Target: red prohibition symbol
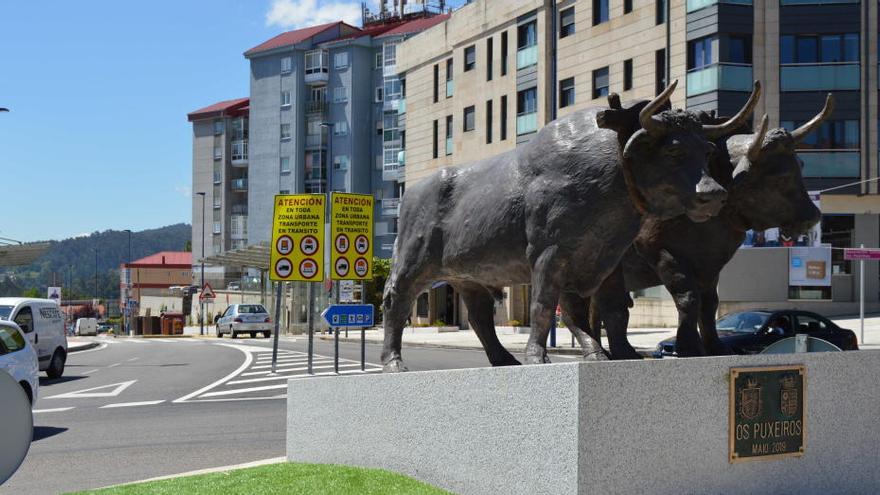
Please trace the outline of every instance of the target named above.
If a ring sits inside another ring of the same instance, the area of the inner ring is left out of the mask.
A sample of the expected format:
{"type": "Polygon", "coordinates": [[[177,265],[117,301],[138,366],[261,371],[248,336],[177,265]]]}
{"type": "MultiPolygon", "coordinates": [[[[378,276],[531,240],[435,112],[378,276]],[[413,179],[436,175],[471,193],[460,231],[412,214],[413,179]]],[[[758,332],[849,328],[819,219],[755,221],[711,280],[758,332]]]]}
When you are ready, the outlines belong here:
{"type": "Polygon", "coordinates": [[[349,239],[347,235],[343,233],[338,235],[335,239],[335,245],[337,252],[342,253],[346,253],[350,246],[349,239]]]}
{"type": "Polygon", "coordinates": [[[343,257],[337,259],[335,266],[335,271],[338,277],[345,277],[348,273],[350,268],[348,260],[343,257]]]}
{"type": "Polygon", "coordinates": [[[299,267],[299,272],[302,277],[308,279],[314,278],[318,271],[317,268],[317,264],[315,260],[308,258],[302,260],[299,267]]]}
{"type": "Polygon", "coordinates": [[[366,254],[369,248],[369,242],[368,238],[364,235],[358,235],[355,240],[355,249],[358,254],[366,254]]]}
{"type": "Polygon", "coordinates": [[[318,241],[315,237],[310,235],[306,235],[301,239],[300,244],[301,251],[306,255],[313,255],[318,251],[319,245],[318,241]]]}

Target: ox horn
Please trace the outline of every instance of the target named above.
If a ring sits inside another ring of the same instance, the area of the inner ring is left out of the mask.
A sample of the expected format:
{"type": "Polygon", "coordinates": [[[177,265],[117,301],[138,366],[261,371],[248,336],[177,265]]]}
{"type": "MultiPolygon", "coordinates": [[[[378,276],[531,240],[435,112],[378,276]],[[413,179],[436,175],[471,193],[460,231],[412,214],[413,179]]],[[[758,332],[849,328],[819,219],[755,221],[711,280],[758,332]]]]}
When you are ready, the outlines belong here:
{"type": "Polygon", "coordinates": [[[768,118],[767,114],[764,114],[761,120],[760,124],[752,142],[749,147],[747,154],[748,159],[751,163],[755,163],[759,156],[767,130],[768,124],[768,118]]]}
{"type": "Polygon", "coordinates": [[[639,114],[639,120],[642,127],[650,133],[664,130],[664,125],[660,119],[654,118],[653,114],[663,106],[670,98],[677,85],[678,80],[674,80],[668,87],[643,108],[639,114]]]}
{"type": "Polygon", "coordinates": [[[752,92],[743,108],[733,117],[726,122],[716,125],[703,125],[703,129],[709,139],[715,139],[730,135],[743,125],[752,113],[760,97],[762,89],[760,81],[755,81],[752,92]]]}
{"type": "Polygon", "coordinates": [[[796,143],[802,141],[805,137],[818,128],[822,121],[828,117],[832,112],[834,108],[834,101],[833,94],[827,94],[825,104],[821,112],[808,122],[791,132],[791,134],[796,143]]]}

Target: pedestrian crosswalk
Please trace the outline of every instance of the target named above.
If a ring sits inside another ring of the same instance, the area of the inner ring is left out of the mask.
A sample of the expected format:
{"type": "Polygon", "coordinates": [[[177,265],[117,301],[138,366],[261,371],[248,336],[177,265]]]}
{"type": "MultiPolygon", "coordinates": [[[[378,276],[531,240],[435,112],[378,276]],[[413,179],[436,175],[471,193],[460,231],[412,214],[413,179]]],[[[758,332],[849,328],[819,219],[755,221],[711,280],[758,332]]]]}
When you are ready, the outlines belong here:
{"type": "Polygon", "coordinates": [[[381,372],[381,365],[340,358],[337,367],[332,356],[313,355],[312,373],[309,373],[308,356],[305,352],[286,350],[279,350],[274,374],[272,370],[272,350],[268,348],[233,344],[218,344],[239,349],[247,355],[245,361],[239,369],[223,379],[173,402],[187,402],[229,400],[278,399],[286,398],[287,379],[305,379],[317,376],[349,375],[381,372]]]}

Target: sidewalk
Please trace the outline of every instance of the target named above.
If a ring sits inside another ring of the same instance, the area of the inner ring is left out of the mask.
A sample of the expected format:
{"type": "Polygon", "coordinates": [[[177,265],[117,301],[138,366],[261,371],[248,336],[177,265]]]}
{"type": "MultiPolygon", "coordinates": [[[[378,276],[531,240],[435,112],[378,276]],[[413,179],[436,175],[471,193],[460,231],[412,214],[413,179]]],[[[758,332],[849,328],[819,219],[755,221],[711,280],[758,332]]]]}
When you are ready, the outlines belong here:
{"type": "Polygon", "coordinates": [[[73,353],[78,352],[94,348],[99,346],[100,342],[93,340],[86,340],[80,337],[67,337],[67,353],[73,353]]]}

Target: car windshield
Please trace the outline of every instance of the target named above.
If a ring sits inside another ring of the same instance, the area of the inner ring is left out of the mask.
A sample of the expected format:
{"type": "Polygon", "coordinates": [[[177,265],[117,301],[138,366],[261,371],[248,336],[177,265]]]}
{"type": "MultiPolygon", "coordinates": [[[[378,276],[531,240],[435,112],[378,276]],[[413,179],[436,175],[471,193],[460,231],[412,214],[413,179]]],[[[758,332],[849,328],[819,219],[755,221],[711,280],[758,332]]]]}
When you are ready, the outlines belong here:
{"type": "Polygon", "coordinates": [[[757,312],[738,312],[725,315],[716,322],[716,328],[720,331],[728,331],[746,333],[753,333],[759,329],[765,324],[771,313],[757,312]]]}
{"type": "Polygon", "coordinates": [[[247,314],[264,313],[268,313],[262,305],[240,305],[238,309],[239,314],[247,314]]]}
{"type": "Polygon", "coordinates": [[[5,305],[0,305],[0,320],[8,320],[11,313],[13,309],[13,306],[5,305]]]}

